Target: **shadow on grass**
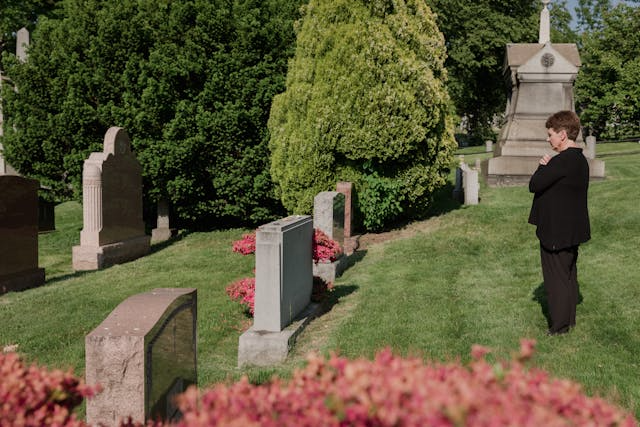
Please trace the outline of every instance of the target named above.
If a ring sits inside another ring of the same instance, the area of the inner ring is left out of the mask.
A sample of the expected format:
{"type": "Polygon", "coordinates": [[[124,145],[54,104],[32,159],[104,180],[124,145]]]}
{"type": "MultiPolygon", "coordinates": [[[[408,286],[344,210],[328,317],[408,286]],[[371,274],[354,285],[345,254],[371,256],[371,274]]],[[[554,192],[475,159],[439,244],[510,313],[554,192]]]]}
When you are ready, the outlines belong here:
{"type": "MultiPolygon", "coordinates": [[[[532,300],[538,302],[539,306],[540,304],[542,314],[546,318],[548,327],[552,326],[551,325],[551,319],[550,319],[548,303],[546,292],[544,288],[544,281],[538,285],[538,287],[533,291],[532,296],[533,294],[532,300]]],[[[577,304],[581,304],[583,300],[582,294],[580,293],[579,284],[578,285],[578,300],[577,304]]]]}
{"type": "Polygon", "coordinates": [[[453,198],[453,191],[455,187],[455,184],[451,182],[447,182],[447,184],[435,192],[432,205],[428,212],[428,216],[439,216],[444,214],[461,208],[461,203],[453,198]]]}
{"type": "Polygon", "coordinates": [[[51,278],[52,279],[46,279],[43,286],[49,286],[59,282],[65,281],[69,279],[81,277],[95,272],[100,270],[89,270],[87,271],[76,271],[72,273],[65,274],[51,278]]]}
{"type": "MultiPolygon", "coordinates": [[[[81,277],[87,274],[105,270],[117,264],[111,265],[110,265],[100,269],[84,271],[76,271],[72,273],[65,274],[48,279],[45,280],[44,286],[47,286],[70,279],[81,277]]],[[[180,231],[177,235],[166,241],[157,243],[151,245],[149,252],[146,256],[153,254],[162,250],[181,240],[192,233],[189,231],[180,231]]],[[[133,259],[127,262],[134,261],[133,259]]],[[[118,264],[125,264],[125,262],[118,264]]]]}
{"type": "Polygon", "coordinates": [[[180,230],[176,235],[172,237],[165,241],[152,244],[150,248],[150,251],[148,255],[156,253],[168,247],[190,235],[192,232],[188,230],[180,230]]]}
{"type": "Polygon", "coordinates": [[[352,253],[352,254],[345,257],[346,258],[344,262],[344,267],[343,271],[344,271],[352,267],[359,262],[363,260],[366,255],[368,251],[365,249],[363,250],[358,250],[352,253]]]}
{"type": "Polygon", "coordinates": [[[327,295],[321,302],[321,311],[316,317],[320,317],[331,311],[340,301],[342,299],[356,291],[360,287],[352,284],[347,285],[338,285],[330,292],[327,295]]]}

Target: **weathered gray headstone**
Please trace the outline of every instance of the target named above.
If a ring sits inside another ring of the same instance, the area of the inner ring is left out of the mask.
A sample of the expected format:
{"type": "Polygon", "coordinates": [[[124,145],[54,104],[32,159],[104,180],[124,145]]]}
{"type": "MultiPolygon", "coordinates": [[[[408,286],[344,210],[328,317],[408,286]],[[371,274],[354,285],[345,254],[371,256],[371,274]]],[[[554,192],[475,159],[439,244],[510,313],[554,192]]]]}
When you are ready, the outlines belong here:
{"type": "Polygon", "coordinates": [[[44,283],[45,276],[44,269],[38,267],[38,198],[37,193],[39,185],[37,181],[19,176],[7,175],[0,175],[0,294],[35,287],[44,283]]]}
{"type": "Polygon", "coordinates": [[[286,357],[296,337],[312,316],[316,308],[310,303],[313,283],[312,274],[312,242],[313,226],[311,217],[295,215],[258,227],[256,235],[256,279],[254,317],[253,326],[239,338],[238,365],[259,365],[263,366],[281,363],[286,357]]]}
{"type": "MultiPolygon", "coordinates": [[[[345,198],[343,193],[335,191],[325,191],[317,194],[314,199],[313,224],[314,228],[322,231],[329,237],[337,242],[342,246],[344,241],[345,198]]],[[[335,261],[331,262],[330,261],[313,263],[313,275],[320,277],[327,282],[333,283],[338,276],[342,273],[346,264],[346,258],[341,257],[335,261]]]]}
{"type": "Polygon", "coordinates": [[[455,188],[453,192],[453,198],[461,203],[465,205],[476,205],[479,201],[479,178],[478,180],[479,170],[470,168],[465,162],[461,161],[459,166],[456,170],[456,177],[455,188]]]}
{"type": "Polygon", "coordinates": [[[197,382],[197,289],[161,288],[129,297],[124,301],[95,329],[85,337],[86,384],[101,384],[103,391],[87,401],[86,414],[89,425],[118,426],[121,420],[131,417],[133,422],[144,423],[148,419],[176,420],[180,416],[174,398],[197,382]]]}
{"type": "Polygon", "coordinates": [[[584,150],[584,155],[589,159],[594,159],[596,156],[596,137],[591,135],[587,137],[586,138],[586,146],[584,150]]]}
{"type": "Polygon", "coordinates": [[[156,243],[166,241],[173,237],[176,233],[175,229],[170,228],[170,212],[169,205],[166,199],[160,199],[157,204],[157,223],[156,228],[152,229],[151,242],[156,243]]]}
{"type": "Polygon", "coordinates": [[[464,203],[466,205],[477,205],[479,200],[479,189],[478,170],[473,169],[469,167],[466,163],[461,163],[460,168],[462,171],[463,176],[462,181],[463,181],[464,203]]]}
{"type": "Polygon", "coordinates": [[[493,141],[491,140],[486,140],[485,143],[485,152],[492,152],[493,150],[493,141]]]}
{"type": "Polygon", "coordinates": [[[286,218],[260,226],[256,234],[256,279],[254,329],[261,331],[279,332],[289,325],[298,314],[309,304],[312,290],[312,244],[313,224],[310,216],[291,216],[286,218]]]}
{"type": "Polygon", "coordinates": [[[332,239],[340,243],[342,242],[344,237],[345,205],[345,195],[337,191],[325,191],[317,194],[314,198],[313,221],[313,225],[315,229],[319,229],[332,239]]]}
{"type": "Polygon", "coordinates": [[[93,270],[139,258],[148,253],[150,246],[150,236],[146,236],[142,216],[142,181],[141,166],[131,150],[129,136],[123,128],[113,127],[107,131],[104,140],[104,152],[93,152],[84,163],[83,176],[83,227],[80,238],[80,246],[73,246],[73,270],[93,270]]]}

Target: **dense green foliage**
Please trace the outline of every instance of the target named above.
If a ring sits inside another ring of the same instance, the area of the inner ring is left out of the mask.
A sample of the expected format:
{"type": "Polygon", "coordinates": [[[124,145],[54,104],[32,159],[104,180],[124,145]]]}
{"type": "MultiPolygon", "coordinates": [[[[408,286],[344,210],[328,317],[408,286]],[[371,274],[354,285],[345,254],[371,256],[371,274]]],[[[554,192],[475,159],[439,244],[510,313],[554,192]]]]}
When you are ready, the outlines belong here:
{"type": "Polygon", "coordinates": [[[444,184],[453,146],[450,100],[444,86],[446,72],[443,67],[445,52],[443,37],[437,28],[433,14],[423,0],[389,1],[338,0],[330,1],[312,0],[306,8],[297,32],[297,49],[288,71],[286,92],[274,98],[269,124],[272,157],[271,170],[284,206],[294,213],[310,213],[317,192],[334,189],[337,181],[344,180],[355,182],[365,227],[369,229],[379,228],[402,215],[411,216],[425,211],[433,191],[444,184]]]}
{"type": "Polygon", "coordinates": [[[590,14],[590,21],[594,26],[592,30],[583,33],[581,54],[583,63],[576,82],[576,94],[577,102],[583,124],[586,128],[600,139],[615,139],[640,135],[640,7],[620,4],[598,15],[598,20],[590,14]]]}
{"type": "Polygon", "coordinates": [[[182,221],[197,224],[263,221],[281,213],[282,207],[274,195],[268,169],[268,134],[266,126],[272,97],[283,90],[288,57],[292,55],[294,40],[293,23],[298,14],[298,1],[278,0],[261,1],[191,0],[170,1],[130,0],[119,2],[64,0],[60,19],[42,19],[34,32],[28,62],[20,65],[11,55],[4,55],[8,75],[19,90],[15,92],[6,84],[4,89],[5,135],[3,142],[8,161],[24,174],[34,177],[53,189],[52,195],[59,200],[79,195],[82,163],[89,152],[101,150],[101,142],[107,128],[114,125],[125,127],[132,138],[133,148],[142,164],[147,202],[167,198],[182,221]]]}

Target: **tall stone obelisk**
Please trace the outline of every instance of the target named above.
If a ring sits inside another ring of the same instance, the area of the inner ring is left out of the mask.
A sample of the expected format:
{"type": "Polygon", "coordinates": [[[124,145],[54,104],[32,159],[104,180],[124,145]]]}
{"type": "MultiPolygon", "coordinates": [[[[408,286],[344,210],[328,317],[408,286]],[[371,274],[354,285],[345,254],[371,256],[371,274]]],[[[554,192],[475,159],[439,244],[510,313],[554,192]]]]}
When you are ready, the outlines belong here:
{"type": "MultiPolygon", "coordinates": [[[[546,140],[545,122],[549,115],[561,110],[574,110],[574,99],[573,86],[581,64],[579,53],[575,44],[555,44],[550,42],[550,17],[548,7],[550,0],[541,0],[543,7],[540,16],[539,43],[519,44],[507,44],[505,65],[503,73],[508,93],[504,122],[492,158],[488,160],[482,169],[490,186],[518,185],[527,183],[538,166],[538,160],[545,154],[555,155],[546,140]]],[[[604,178],[604,161],[589,158],[591,179],[604,178]]],[[[582,135],[578,135],[577,143],[582,144],[582,135]]]]}

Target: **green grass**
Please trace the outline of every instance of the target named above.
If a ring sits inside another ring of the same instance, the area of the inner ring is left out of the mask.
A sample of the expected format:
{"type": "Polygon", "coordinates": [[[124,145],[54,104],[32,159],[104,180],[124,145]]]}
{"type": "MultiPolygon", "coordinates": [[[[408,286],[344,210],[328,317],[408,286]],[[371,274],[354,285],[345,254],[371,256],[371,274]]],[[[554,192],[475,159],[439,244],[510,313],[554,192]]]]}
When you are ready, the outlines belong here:
{"type": "MultiPolygon", "coordinates": [[[[253,258],[231,253],[230,246],[245,230],[185,234],[171,244],[155,247],[151,256],[97,272],[74,274],[71,270],[71,246],[79,240],[81,210],[78,204],[66,203],[56,207],[57,231],[40,236],[40,266],[46,268],[47,280],[45,287],[0,296],[0,346],[19,343],[19,351],[27,358],[54,367],[70,367],[82,375],[84,363],[84,336],[93,329],[126,297],[158,287],[198,287],[198,369],[200,385],[235,379],[246,372],[254,381],[263,381],[274,373],[287,376],[294,367],[302,365],[306,352],[315,351],[325,354],[335,350],[349,357],[371,356],[386,345],[401,354],[419,354],[435,360],[469,359],[470,346],[477,343],[491,347],[495,358],[509,357],[522,337],[535,338],[538,342],[535,364],[556,376],[580,381],[588,393],[603,395],[640,415],[640,340],[640,165],[640,145],[634,143],[598,144],[598,155],[606,162],[607,180],[591,184],[589,197],[593,240],[580,247],[579,278],[582,300],[577,309],[577,328],[566,336],[545,337],[546,321],[542,311],[541,276],[538,247],[533,226],[526,224],[532,197],[525,187],[491,188],[482,185],[480,205],[463,207],[448,202],[442,214],[420,224],[416,235],[379,244],[357,254],[354,264],[337,282],[330,311],[312,322],[300,338],[288,364],[279,368],[242,370],[236,368],[237,344],[241,329],[248,321],[241,308],[227,298],[223,289],[232,281],[252,274],[253,258]]],[[[480,148],[472,147],[459,151],[472,166],[475,158],[491,157],[480,148]]]]}

